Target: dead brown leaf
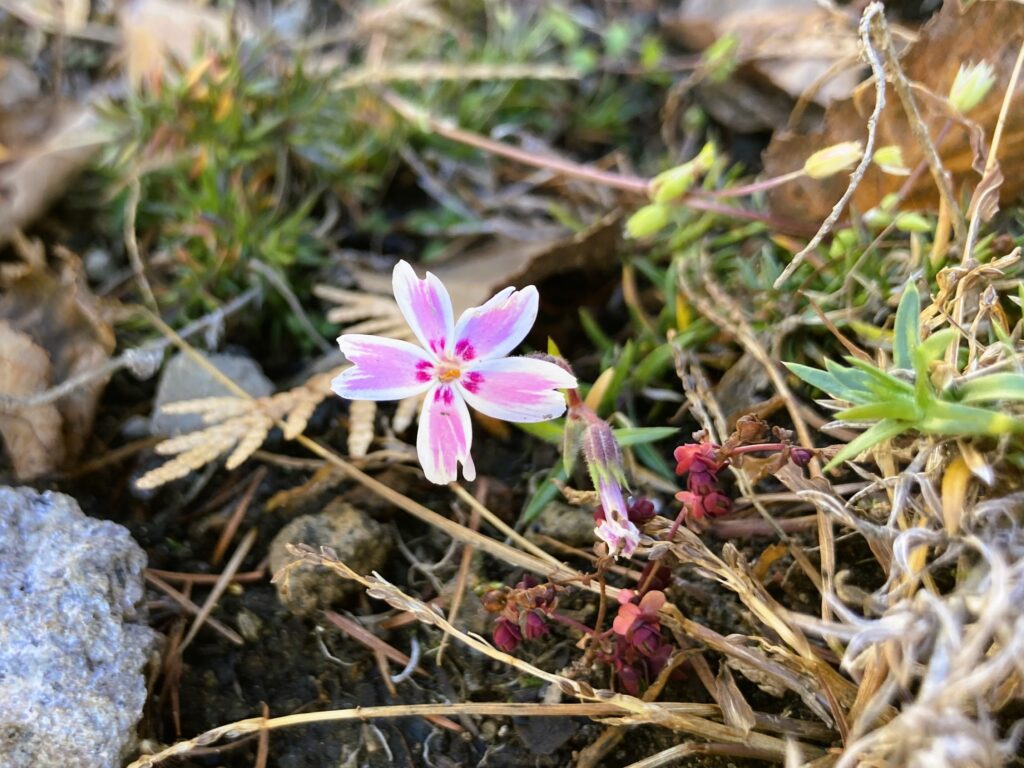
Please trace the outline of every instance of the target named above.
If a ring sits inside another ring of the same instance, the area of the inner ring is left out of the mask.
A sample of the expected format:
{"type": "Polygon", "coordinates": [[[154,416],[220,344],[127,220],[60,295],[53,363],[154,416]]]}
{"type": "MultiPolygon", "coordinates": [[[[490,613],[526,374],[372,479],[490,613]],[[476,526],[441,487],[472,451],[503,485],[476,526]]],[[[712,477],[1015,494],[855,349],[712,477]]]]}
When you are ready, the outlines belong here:
{"type": "MultiPolygon", "coordinates": [[[[0,433],[13,465],[15,477],[19,480],[26,480],[53,471],[61,461],[64,451],[61,429],[62,419],[55,405],[46,404],[0,414],[0,433]]],[[[48,354],[25,333],[15,330],[6,322],[0,320],[0,394],[12,396],[30,395],[48,388],[51,380],[51,366],[48,354]]]]}
{"type": "Polygon", "coordinates": [[[665,21],[665,29],[688,47],[703,51],[720,37],[731,36],[737,44],[733,55],[737,66],[732,76],[723,83],[704,78],[695,88],[700,101],[717,120],[741,132],[769,130],[785,125],[795,101],[804,99],[820,108],[850,95],[860,80],[856,22],[844,13],[824,7],[813,0],[690,0],[683,4],[679,13],[665,21]]]}
{"type": "MultiPolygon", "coordinates": [[[[901,57],[901,65],[909,81],[915,84],[914,98],[945,167],[953,175],[955,193],[979,183],[976,145],[979,127],[987,138],[992,134],[1024,31],[1024,5],[1006,0],[982,0],[962,9],[957,2],[947,2],[901,57]],[[969,114],[970,122],[953,114],[945,101],[960,65],[985,61],[994,67],[997,80],[983,101],[969,114]]],[[[784,133],[776,135],[764,155],[766,176],[776,176],[799,168],[813,152],[843,141],[865,141],[867,119],[874,105],[874,83],[862,83],[850,98],[833,104],[827,111],[823,130],[812,134],[784,133]]],[[[849,180],[844,173],[821,180],[802,178],[772,190],[768,195],[774,214],[815,221],[823,220],[846,189],[849,180]]],[[[997,155],[1005,181],[999,193],[1003,202],[1014,199],[1024,191],[1024,111],[1011,108],[997,155]]],[[[878,126],[876,146],[900,146],[906,167],[916,168],[924,154],[915,140],[900,101],[894,93],[888,98],[878,126]]],[[[862,212],[874,207],[888,194],[899,191],[907,177],[886,174],[873,164],[854,194],[853,205],[862,212]]],[[[936,209],[940,198],[931,177],[926,171],[917,178],[904,201],[903,208],[936,209]]],[[[1019,100],[1024,89],[1024,81],[1020,82],[1014,97],[1019,100]]]]}
{"type": "MultiPolygon", "coordinates": [[[[98,301],[88,289],[77,258],[65,251],[57,269],[32,270],[7,284],[0,300],[0,320],[8,324],[9,328],[23,335],[47,358],[47,375],[34,379],[34,389],[21,389],[6,394],[34,394],[101,366],[108,360],[115,346],[115,338],[98,301]]],[[[55,459],[51,469],[62,461],[73,461],[79,454],[91,432],[96,408],[107,380],[99,379],[80,386],[54,403],[60,418],[61,441],[59,446],[50,445],[55,459]]],[[[50,422],[49,411],[27,409],[19,412],[24,419],[26,413],[40,414],[45,425],[34,425],[37,430],[49,434],[50,422]]],[[[16,449],[9,442],[8,447],[17,468],[19,459],[15,454],[16,449]]]]}
{"type": "MultiPolygon", "coordinates": [[[[519,287],[540,282],[552,276],[576,270],[608,270],[618,263],[618,246],[621,236],[621,213],[613,210],[582,231],[533,242],[523,242],[507,237],[495,237],[485,245],[465,252],[449,261],[430,267],[430,271],[439,277],[449,291],[456,314],[463,310],[483,303],[498,291],[510,285],[519,287]]],[[[358,330],[348,327],[347,332],[376,333],[399,336],[408,330],[391,298],[391,274],[361,270],[355,273],[356,281],[368,297],[362,300],[359,293],[318,285],[317,294],[342,306],[327,316],[339,322],[362,320],[358,330]]]]}

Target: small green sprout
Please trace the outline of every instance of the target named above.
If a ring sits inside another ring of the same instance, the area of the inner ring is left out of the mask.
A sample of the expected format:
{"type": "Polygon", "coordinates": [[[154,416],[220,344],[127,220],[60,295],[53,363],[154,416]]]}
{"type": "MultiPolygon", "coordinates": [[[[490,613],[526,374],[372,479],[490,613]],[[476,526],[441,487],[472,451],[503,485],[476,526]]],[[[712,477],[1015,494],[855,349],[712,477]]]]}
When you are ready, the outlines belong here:
{"type": "Polygon", "coordinates": [[[930,375],[931,365],[943,357],[957,333],[949,328],[935,332],[922,341],[920,333],[920,298],[916,287],[911,283],[905,290],[898,307],[893,335],[893,367],[901,376],[854,357],[847,357],[848,367],[826,360],[825,370],[788,362],[788,369],[805,382],[852,406],[836,413],[838,420],[850,422],[876,422],[864,432],[841,449],[825,468],[830,469],[878,444],[910,431],[943,436],[995,437],[1024,432],[1024,419],[981,406],[1002,401],[1024,401],[1024,373],[991,373],[940,389],[935,386],[930,375]]]}

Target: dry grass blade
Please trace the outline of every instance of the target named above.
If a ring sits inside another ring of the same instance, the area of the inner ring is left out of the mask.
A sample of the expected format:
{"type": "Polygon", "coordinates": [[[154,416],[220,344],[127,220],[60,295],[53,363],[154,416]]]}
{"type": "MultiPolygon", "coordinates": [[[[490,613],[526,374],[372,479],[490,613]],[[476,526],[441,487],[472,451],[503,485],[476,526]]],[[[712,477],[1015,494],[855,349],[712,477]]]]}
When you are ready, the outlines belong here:
{"type": "MultiPolygon", "coordinates": [[[[150,768],[166,761],[183,757],[200,748],[212,745],[223,739],[237,738],[263,730],[267,731],[310,724],[383,718],[420,717],[445,714],[458,715],[526,717],[605,717],[620,711],[616,706],[598,703],[544,704],[492,702],[462,702],[454,703],[380,706],[295,714],[274,718],[254,717],[223,725],[171,746],[157,753],[140,756],[126,768],[150,768]]],[[[667,703],[660,705],[669,711],[690,714],[696,716],[713,716],[718,709],[713,705],[694,703],[667,703]]]]}
{"type": "Polygon", "coordinates": [[[527,662],[500,651],[476,636],[468,634],[450,624],[439,611],[408,595],[378,575],[364,576],[353,571],[326,551],[318,553],[307,547],[289,545],[289,550],[298,558],[275,576],[275,580],[287,581],[289,569],[305,562],[329,568],[340,577],[357,581],[365,587],[368,595],[386,602],[394,608],[414,614],[421,623],[438,627],[466,646],[495,660],[557,686],[564,694],[586,700],[605,703],[617,707],[624,715],[623,723],[647,722],[710,739],[744,745],[781,760],[785,750],[785,743],[777,738],[758,733],[748,733],[705,718],[682,714],[632,696],[592,687],[587,683],[548,672],[527,662]]]}

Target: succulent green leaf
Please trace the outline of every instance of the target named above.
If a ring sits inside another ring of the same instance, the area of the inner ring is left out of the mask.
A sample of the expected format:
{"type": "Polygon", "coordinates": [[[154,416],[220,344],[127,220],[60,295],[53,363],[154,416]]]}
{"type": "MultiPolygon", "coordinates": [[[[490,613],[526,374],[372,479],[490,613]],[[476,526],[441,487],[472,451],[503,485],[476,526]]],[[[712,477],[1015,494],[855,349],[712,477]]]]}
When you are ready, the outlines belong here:
{"type": "Polygon", "coordinates": [[[836,380],[833,375],[823,370],[796,363],[787,362],[783,364],[795,375],[806,383],[834,397],[838,397],[842,399],[850,399],[844,396],[848,389],[836,380]]]}
{"type": "Polygon", "coordinates": [[[994,373],[971,381],[963,385],[960,391],[960,403],[970,403],[1005,400],[1018,401],[1024,401],[1024,374],[1014,373],[994,373]]]}
{"type": "Polygon", "coordinates": [[[538,488],[523,510],[520,516],[519,527],[525,526],[534,520],[550,502],[554,500],[559,494],[559,483],[563,483],[569,478],[561,463],[556,463],[541,482],[538,488]]]}
{"type": "Polygon", "coordinates": [[[920,343],[919,321],[920,317],[920,297],[916,286],[913,282],[909,282],[904,290],[897,309],[894,328],[893,349],[894,364],[898,368],[910,370],[913,366],[913,351],[920,343]]]}
{"type": "Polygon", "coordinates": [[[561,444],[563,440],[563,434],[565,427],[565,419],[556,419],[551,421],[531,423],[517,423],[516,426],[524,432],[532,436],[545,442],[557,445],[561,444]]]}
{"type": "Polygon", "coordinates": [[[845,421],[861,421],[887,419],[899,420],[908,422],[912,422],[922,417],[923,413],[914,403],[901,400],[865,404],[846,409],[837,413],[836,418],[845,421]]]}
{"type": "Polygon", "coordinates": [[[643,445],[659,441],[670,437],[678,432],[678,428],[668,427],[627,427],[623,428],[613,428],[613,433],[620,447],[643,445]]]}
{"type": "Polygon", "coordinates": [[[830,470],[842,462],[855,457],[873,446],[893,438],[906,431],[910,428],[906,423],[893,420],[885,419],[874,425],[849,443],[842,449],[837,454],[825,467],[824,471],[830,470]]]}
{"type": "Polygon", "coordinates": [[[973,406],[943,401],[936,401],[931,403],[924,417],[913,426],[924,432],[946,435],[997,437],[1024,431],[1024,421],[1007,414],[973,406]]]}

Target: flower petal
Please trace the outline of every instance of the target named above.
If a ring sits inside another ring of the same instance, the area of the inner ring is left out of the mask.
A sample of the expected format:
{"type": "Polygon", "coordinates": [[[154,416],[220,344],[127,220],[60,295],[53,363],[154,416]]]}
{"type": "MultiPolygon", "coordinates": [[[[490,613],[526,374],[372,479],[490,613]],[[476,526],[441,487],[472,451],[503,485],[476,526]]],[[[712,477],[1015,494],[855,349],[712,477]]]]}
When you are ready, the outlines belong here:
{"type": "Polygon", "coordinates": [[[467,361],[473,359],[487,359],[505,356],[521,343],[535,322],[538,310],[538,291],[533,285],[518,291],[510,287],[501,291],[481,306],[468,309],[460,317],[455,330],[455,352],[467,361]]]}
{"type": "Polygon", "coordinates": [[[474,480],[475,468],[470,453],[472,439],[470,417],[467,406],[457,391],[451,385],[437,385],[427,393],[421,410],[417,440],[417,453],[426,478],[436,484],[445,484],[457,480],[458,462],[463,463],[463,474],[466,480],[474,480]]]}
{"type": "Polygon", "coordinates": [[[428,272],[425,279],[419,279],[411,266],[403,260],[395,266],[393,274],[393,288],[396,301],[404,317],[424,348],[438,354],[442,351],[451,349],[454,327],[452,306],[448,292],[437,277],[428,272]]]}
{"type": "Polygon", "coordinates": [[[405,398],[422,393],[431,385],[433,361],[424,350],[406,341],[358,334],[345,334],[338,338],[339,347],[353,366],[344,371],[332,381],[332,388],[339,395],[348,399],[367,400],[392,400],[405,398]]]}
{"type": "Polygon", "coordinates": [[[510,422],[536,422],[560,417],[566,410],[565,398],[558,389],[576,387],[576,378],[552,362],[530,358],[516,357],[480,361],[464,368],[464,372],[458,382],[459,389],[468,404],[488,416],[510,422]]]}
{"type": "Polygon", "coordinates": [[[639,543],[639,532],[633,524],[627,520],[619,521],[605,520],[595,528],[595,535],[607,544],[609,552],[615,559],[621,556],[630,557],[636,549],[639,543]]]}

